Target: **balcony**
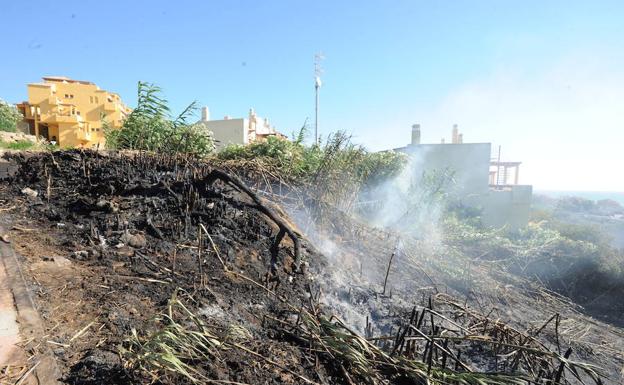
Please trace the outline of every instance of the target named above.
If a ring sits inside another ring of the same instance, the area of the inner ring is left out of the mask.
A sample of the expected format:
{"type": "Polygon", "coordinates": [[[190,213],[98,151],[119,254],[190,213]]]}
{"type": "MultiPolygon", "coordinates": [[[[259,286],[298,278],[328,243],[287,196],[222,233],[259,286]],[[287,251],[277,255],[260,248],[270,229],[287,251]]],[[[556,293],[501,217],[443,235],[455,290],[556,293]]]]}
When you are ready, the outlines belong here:
{"type": "Polygon", "coordinates": [[[42,120],[43,122],[48,123],[78,123],[79,121],[77,116],[72,114],[68,111],[63,111],[61,112],[52,112],[48,114],[42,120]]]}
{"type": "Polygon", "coordinates": [[[77,136],[78,140],[84,141],[88,142],[92,140],[92,136],[90,131],[87,130],[89,129],[83,128],[79,128],[77,132],[77,136]]]}
{"type": "Polygon", "coordinates": [[[42,121],[48,123],[77,123],[81,120],[80,117],[75,114],[75,105],[65,103],[61,103],[54,106],[49,110],[44,113],[42,117],[42,121]]]}

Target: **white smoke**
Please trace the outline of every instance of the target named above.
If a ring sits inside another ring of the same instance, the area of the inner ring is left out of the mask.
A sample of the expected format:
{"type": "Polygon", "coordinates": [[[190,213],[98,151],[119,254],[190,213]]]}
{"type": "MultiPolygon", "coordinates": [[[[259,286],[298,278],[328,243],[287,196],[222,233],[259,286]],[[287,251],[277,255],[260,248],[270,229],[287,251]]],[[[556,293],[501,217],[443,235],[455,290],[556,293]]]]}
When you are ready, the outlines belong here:
{"type": "Polygon", "coordinates": [[[326,257],[328,265],[313,273],[322,290],[321,301],[353,328],[363,333],[367,319],[372,321],[381,316],[381,302],[403,303],[401,296],[390,298],[388,294],[399,291],[412,294],[415,287],[410,275],[419,269],[417,260],[423,253],[432,251],[442,238],[439,223],[444,210],[443,202],[435,200],[422,205],[420,201],[428,196],[427,186],[423,182],[425,150],[410,155],[402,171],[395,177],[365,192],[359,199],[360,203],[351,217],[352,223],[364,225],[370,232],[362,237],[378,236],[378,240],[372,239],[362,239],[370,243],[359,246],[350,244],[348,235],[344,239],[335,235],[328,227],[314,221],[305,207],[289,211],[289,215],[312,243],[326,257]],[[396,276],[395,270],[399,270],[402,278],[387,286],[386,294],[382,295],[384,281],[390,256],[392,255],[392,276],[396,276]],[[365,300],[355,295],[356,290],[368,297],[374,296],[375,300],[365,300]],[[415,238],[419,239],[418,244],[419,251],[406,249],[415,247],[415,238]],[[370,244],[379,245],[378,249],[365,247],[370,244]]]}
{"type": "Polygon", "coordinates": [[[457,186],[453,170],[447,169],[431,169],[427,164],[427,157],[430,149],[426,147],[415,147],[410,150],[407,162],[402,171],[395,177],[363,193],[365,203],[376,202],[369,209],[361,210],[361,217],[365,219],[369,226],[381,228],[397,234],[402,234],[412,238],[425,239],[430,243],[437,243],[442,239],[441,235],[440,222],[445,209],[445,201],[441,196],[452,196],[457,186]]]}

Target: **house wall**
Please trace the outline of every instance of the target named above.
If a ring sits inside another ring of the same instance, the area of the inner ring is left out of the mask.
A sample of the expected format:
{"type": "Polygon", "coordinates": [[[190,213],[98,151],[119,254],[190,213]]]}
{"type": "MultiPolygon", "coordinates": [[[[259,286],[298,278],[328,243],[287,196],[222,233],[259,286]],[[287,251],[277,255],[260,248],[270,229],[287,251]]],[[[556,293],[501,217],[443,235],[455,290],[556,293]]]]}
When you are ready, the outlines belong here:
{"type": "Polygon", "coordinates": [[[201,124],[208,130],[212,132],[215,140],[216,149],[219,150],[231,144],[236,144],[243,145],[248,143],[248,120],[243,118],[237,119],[229,119],[204,121],[198,122],[201,124]]]}
{"type": "Polygon", "coordinates": [[[482,216],[482,221],[486,226],[497,227],[508,226],[509,229],[514,230],[524,227],[528,224],[532,197],[532,186],[526,185],[513,185],[501,190],[490,189],[482,204],[483,209],[482,216]]]}

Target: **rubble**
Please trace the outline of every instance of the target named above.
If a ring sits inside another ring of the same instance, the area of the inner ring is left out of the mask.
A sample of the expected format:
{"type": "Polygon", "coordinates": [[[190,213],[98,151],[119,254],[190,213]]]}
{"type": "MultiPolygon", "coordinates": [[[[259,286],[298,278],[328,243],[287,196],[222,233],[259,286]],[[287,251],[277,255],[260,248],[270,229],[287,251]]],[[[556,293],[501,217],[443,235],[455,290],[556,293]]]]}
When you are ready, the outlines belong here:
{"type": "Polygon", "coordinates": [[[28,141],[34,143],[36,142],[36,136],[27,134],[20,132],[14,132],[0,131],[0,141],[10,143],[14,143],[22,141],[28,141]]]}

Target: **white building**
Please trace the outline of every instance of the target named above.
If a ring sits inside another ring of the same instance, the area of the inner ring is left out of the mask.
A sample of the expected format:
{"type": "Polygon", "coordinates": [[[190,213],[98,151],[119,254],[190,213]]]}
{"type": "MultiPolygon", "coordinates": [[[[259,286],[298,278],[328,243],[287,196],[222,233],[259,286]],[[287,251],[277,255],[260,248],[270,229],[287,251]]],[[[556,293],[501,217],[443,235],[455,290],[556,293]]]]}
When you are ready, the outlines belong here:
{"type": "Polygon", "coordinates": [[[268,136],[275,136],[286,137],[278,132],[270,124],[268,119],[257,116],[253,108],[249,110],[249,114],[247,118],[232,118],[226,115],[223,119],[217,120],[210,120],[208,107],[202,107],[202,119],[197,123],[204,126],[205,128],[213,133],[217,150],[219,150],[231,144],[235,144],[244,145],[254,141],[266,140],[268,136]]]}
{"type": "Polygon", "coordinates": [[[459,133],[457,126],[453,127],[451,144],[442,139],[440,144],[420,144],[420,125],[412,125],[412,141],[408,146],[394,149],[420,159],[415,164],[422,169],[417,172],[431,172],[447,170],[452,171],[456,183],[452,192],[463,204],[481,209],[481,221],[485,226],[499,227],[506,226],[512,230],[524,227],[528,224],[532,195],[532,185],[518,185],[518,179],[520,162],[502,162],[499,158],[491,159],[491,143],[464,143],[463,134],[459,133]]]}

